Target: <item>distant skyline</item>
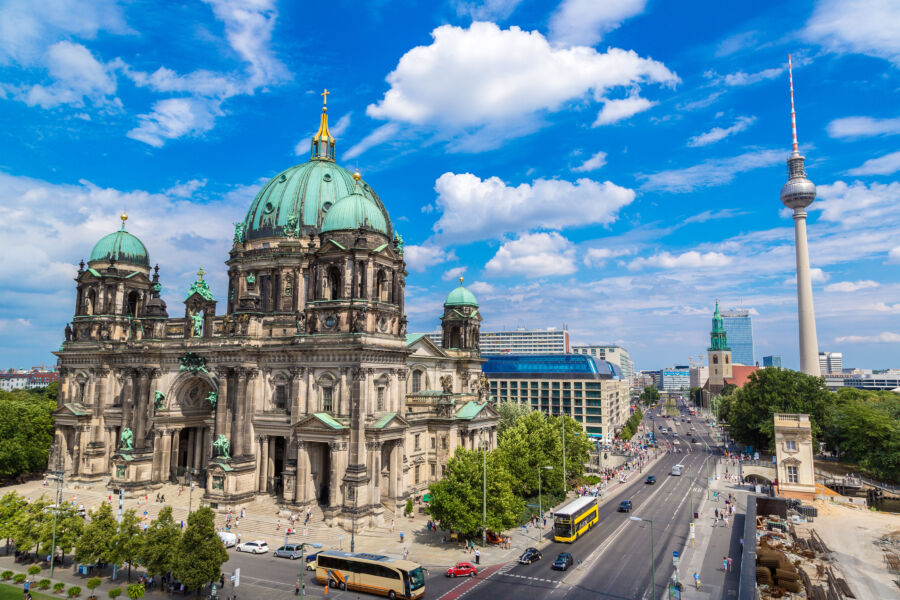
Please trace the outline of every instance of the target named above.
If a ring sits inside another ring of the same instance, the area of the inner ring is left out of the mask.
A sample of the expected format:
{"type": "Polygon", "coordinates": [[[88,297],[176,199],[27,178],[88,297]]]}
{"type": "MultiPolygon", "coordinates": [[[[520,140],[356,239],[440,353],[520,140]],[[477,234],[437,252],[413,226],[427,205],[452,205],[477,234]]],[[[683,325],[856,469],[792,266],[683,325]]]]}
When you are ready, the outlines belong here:
{"type": "Polygon", "coordinates": [[[568,327],[574,344],[616,343],[627,348],[639,369],[681,364],[706,349],[712,307],[753,306],[755,356],[781,355],[785,367],[799,368],[793,225],[779,198],[791,142],[787,55],[792,53],[799,144],[818,194],[807,221],[819,347],[841,349],[846,365],[873,368],[900,367],[900,165],[900,48],[898,3],[855,0],[796,0],[780,3],[541,0],[475,0],[294,3],[272,0],[206,0],[164,6],[150,3],[6,0],[0,7],[0,207],[4,229],[0,281],[0,367],[51,365],[73,311],[77,264],[102,236],[118,228],[118,213],[128,210],[128,230],[142,239],[159,271],[170,314],[176,315],[200,264],[221,307],[232,231],[265,181],[306,158],[326,87],[338,164],[359,170],[383,200],[406,244],[408,331],[434,331],[444,299],[462,277],[481,303],[484,329],[568,327]]]}

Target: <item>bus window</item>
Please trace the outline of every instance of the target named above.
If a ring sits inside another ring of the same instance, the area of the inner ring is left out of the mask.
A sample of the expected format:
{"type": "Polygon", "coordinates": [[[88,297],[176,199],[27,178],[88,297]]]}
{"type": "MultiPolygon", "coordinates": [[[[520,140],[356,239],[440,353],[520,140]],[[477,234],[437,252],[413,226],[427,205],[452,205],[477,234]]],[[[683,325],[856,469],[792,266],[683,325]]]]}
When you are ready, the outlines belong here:
{"type": "Polygon", "coordinates": [[[409,585],[409,590],[414,591],[424,586],[425,585],[423,568],[419,567],[409,572],[404,572],[409,585]]]}
{"type": "Polygon", "coordinates": [[[571,536],[571,525],[569,521],[556,520],[554,524],[554,532],[557,537],[567,538],[571,536]]]}

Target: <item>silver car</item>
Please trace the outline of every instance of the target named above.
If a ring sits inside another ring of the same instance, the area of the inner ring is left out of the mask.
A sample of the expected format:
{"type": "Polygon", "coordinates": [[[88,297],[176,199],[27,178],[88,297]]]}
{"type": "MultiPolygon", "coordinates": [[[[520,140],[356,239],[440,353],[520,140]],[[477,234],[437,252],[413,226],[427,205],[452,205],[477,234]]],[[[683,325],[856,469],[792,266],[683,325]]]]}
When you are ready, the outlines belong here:
{"type": "Polygon", "coordinates": [[[301,545],[297,544],[287,544],[278,548],[273,552],[273,556],[278,557],[285,557],[293,560],[302,557],[302,552],[301,545]]]}

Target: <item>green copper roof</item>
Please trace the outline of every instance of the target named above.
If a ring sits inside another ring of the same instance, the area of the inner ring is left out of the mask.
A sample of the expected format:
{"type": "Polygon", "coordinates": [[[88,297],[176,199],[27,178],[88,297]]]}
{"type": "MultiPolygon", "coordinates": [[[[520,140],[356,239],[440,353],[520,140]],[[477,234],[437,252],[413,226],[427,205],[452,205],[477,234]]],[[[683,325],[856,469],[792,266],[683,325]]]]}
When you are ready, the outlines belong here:
{"type": "Polygon", "coordinates": [[[444,304],[446,306],[469,306],[478,307],[478,303],[476,298],[473,293],[463,286],[461,280],[460,286],[453,290],[448,296],[444,304]]]}
{"type": "Polygon", "coordinates": [[[724,328],[724,321],[719,309],[719,305],[717,300],[715,310],[712,321],[712,330],[710,334],[711,345],[707,350],[728,350],[726,332],[724,328]]]}
{"type": "Polygon", "coordinates": [[[383,415],[371,426],[375,429],[381,429],[385,427],[397,414],[396,412],[390,412],[383,415]]]}
{"type": "Polygon", "coordinates": [[[88,262],[108,262],[112,258],[115,262],[146,267],[149,268],[149,255],[145,246],[138,238],[124,230],[124,227],[120,230],[105,236],[94,246],[88,262]]]}
{"type": "MultiPolygon", "coordinates": [[[[284,228],[294,222],[305,229],[302,233],[317,232],[330,209],[340,200],[354,192],[356,185],[352,173],[332,162],[325,160],[314,160],[288,168],[277,175],[264,185],[255,198],[245,218],[245,239],[250,240],[269,237],[283,237],[284,228]]],[[[359,180],[360,193],[372,202],[382,214],[382,220],[386,222],[386,210],[377,195],[367,183],[359,180]]]]}
{"type": "Polygon", "coordinates": [[[364,196],[358,188],[353,193],[343,198],[333,205],[326,215],[322,223],[321,231],[325,232],[341,230],[353,230],[361,227],[387,234],[388,230],[387,222],[381,209],[370,199],[364,196]]]}
{"type": "Polygon", "coordinates": [[[425,334],[406,334],[406,345],[408,346],[412,344],[418,340],[419,339],[425,336],[425,334]]]}
{"type": "Polygon", "coordinates": [[[334,429],[346,429],[346,426],[341,423],[335,419],[327,413],[314,413],[314,416],[325,424],[334,429]]]}
{"type": "Polygon", "coordinates": [[[477,416],[484,408],[488,403],[480,403],[476,401],[471,401],[466,403],[456,415],[458,419],[470,420],[477,416]]]}

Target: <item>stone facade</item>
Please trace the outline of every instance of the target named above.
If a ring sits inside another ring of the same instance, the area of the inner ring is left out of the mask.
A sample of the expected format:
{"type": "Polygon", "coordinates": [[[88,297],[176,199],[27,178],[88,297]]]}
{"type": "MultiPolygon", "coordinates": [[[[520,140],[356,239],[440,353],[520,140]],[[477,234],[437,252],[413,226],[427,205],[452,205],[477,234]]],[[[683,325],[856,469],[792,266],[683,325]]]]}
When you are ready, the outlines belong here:
{"type": "Polygon", "coordinates": [[[814,452],[809,414],[787,414],[777,413],[773,414],[776,452],[777,475],[779,494],[801,500],[815,500],[816,489],[815,485],[814,452]]]}
{"type": "MultiPolygon", "coordinates": [[[[148,257],[122,253],[109,241],[78,272],[75,317],[59,356],[60,391],[52,465],[59,459],[73,480],[108,481],[108,486],[139,492],[189,476],[205,487],[205,501],[226,505],[271,493],[288,506],[321,505],[328,521],[342,525],[380,522],[384,505],[393,508],[437,479],[455,448],[479,437],[495,445],[497,413],[487,402],[481,384],[481,362],[476,342],[453,350],[409,346],[405,331],[403,246],[378,198],[356,173],[354,192],[321,205],[301,186],[294,207],[274,206],[264,195],[288,178],[282,173],[263,188],[244,222],[237,225],[228,265],[228,292],[223,315],[200,271],[184,302],[184,315],[172,319],[160,296],[159,266],[151,273],[148,257]],[[427,363],[427,386],[414,389],[410,373],[420,373],[427,363]],[[343,210],[344,220],[328,228],[327,211],[343,210]],[[372,217],[375,210],[383,211],[384,221],[372,217]]],[[[315,143],[311,162],[291,168],[306,177],[325,169],[324,182],[343,178],[352,183],[348,173],[333,164],[333,139],[321,155],[315,143]]]]}

